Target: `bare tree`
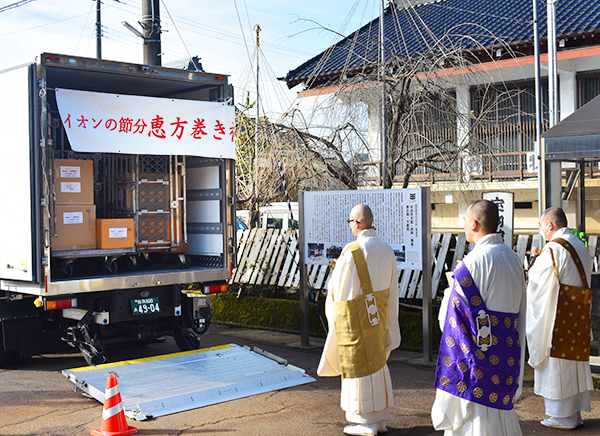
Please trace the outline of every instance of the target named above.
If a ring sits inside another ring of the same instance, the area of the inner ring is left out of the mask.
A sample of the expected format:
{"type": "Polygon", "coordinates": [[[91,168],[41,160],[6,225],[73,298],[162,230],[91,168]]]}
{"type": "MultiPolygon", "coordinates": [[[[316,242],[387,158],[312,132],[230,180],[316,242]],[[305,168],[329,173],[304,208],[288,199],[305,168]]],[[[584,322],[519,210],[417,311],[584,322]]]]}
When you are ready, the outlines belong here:
{"type": "Polygon", "coordinates": [[[489,171],[522,164],[522,152],[533,148],[533,133],[526,128],[529,122],[533,123],[531,110],[517,102],[533,98],[533,93],[522,87],[512,87],[506,84],[497,72],[478,67],[485,62],[493,62],[495,52],[499,47],[512,58],[520,55],[485,29],[480,30],[495,41],[494,47],[478,45],[470,35],[460,35],[460,24],[438,40],[429,42],[426,50],[411,56],[401,55],[388,49],[386,60],[386,90],[388,161],[382,162],[372,158],[374,145],[370,144],[369,111],[377,111],[381,104],[380,77],[376,64],[366,61],[363,68],[345,71],[332,81],[319,85],[337,90],[317,108],[323,115],[321,124],[327,127],[315,133],[298,110],[291,110],[276,122],[261,118],[258,131],[260,148],[256,157],[253,146],[257,123],[242,110],[238,116],[238,133],[244,125],[246,134],[238,135],[238,199],[242,206],[257,212],[260,205],[287,199],[282,187],[281,166],[285,177],[290,196],[295,202],[299,190],[356,189],[359,185],[372,184],[389,188],[394,184],[404,188],[413,180],[431,181],[434,177],[461,181],[465,174],[489,171]],[[474,94],[470,102],[463,102],[456,91],[459,86],[474,94]],[[386,166],[388,177],[385,181],[379,178],[381,164],[386,166]],[[479,163],[478,168],[470,169],[468,163],[479,163]],[[521,142],[520,149],[515,152],[515,142],[521,142]],[[254,176],[257,164],[259,177],[254,176]]]}
{"type": "MultiPolygon", "coordinates": [[[[496,156],[514,151],[509,141],[501,136],[512,129],[518,131],[523,124],[523,119],[529,117],[533,120],[532,115],[514,101],[525,98],[534,98],[532,94],[521,88],[512,88],[501,79],[477,67],[484,61],[490,61],[492,54],[483,47],[479,47],[484,55],[473,56],[473,50],[465,50],[460,47],[446,48],[442,39],[426,52],[413,56],[401,56],[392,52],[388,53],[385,78],[386,82],[386,129],[388,148],[388,161],[381,164],[387,166],[388,179],[382,181],[383,187],[390,188],[394,182],[405,188],[415,174],[428,175],[430,180],[436,174],[448,179],[460,179],[466,169],[463,161],[465,157],[485,155],[489,161],[488,168],[498,167],[496,156]],[[460,103],[455,90],[459,85],[476,93],[477,111],[465,109],[467,102],[460,103]]],[[[373,109],[381,106],[380,86],[381,82],[379,71],[373,67],[358,74],[347,74],[337,81],[337,98],[350,104],[363,102],[373,109]]],[[[519,55],[497,39],[498,46],[515,58],[519,55]]],[[[519,132],[526,137],[528,132],[519,132]]]]}
{"type": "Polygon", "coordinates": [[[256,120],[249,117],[245,111],[239,111],[236,117],[237,139],[237,201],[241,208],[247,208],[250,212],[251,227],[258,226],[258,211],[260,207],[275,201],[286,201],[289,194],[291,201],[297,201],[299,190],[356,189],[358,181],[356,172],[352,164],[348,162],[342,146],[346,138],[354,133],[354,127],[350,124],[338,126],[326,137],[311,133],[307,126],[292,118],[302,117],[298,111],[290,111],[280,123],[274,123],[262,117],[257,127],[256,120]],[[258,135],[258,153],[256,156],[255,135],[258,135]],[[283,177],[286,181],[287,193],[283,188],[283,177]]]}

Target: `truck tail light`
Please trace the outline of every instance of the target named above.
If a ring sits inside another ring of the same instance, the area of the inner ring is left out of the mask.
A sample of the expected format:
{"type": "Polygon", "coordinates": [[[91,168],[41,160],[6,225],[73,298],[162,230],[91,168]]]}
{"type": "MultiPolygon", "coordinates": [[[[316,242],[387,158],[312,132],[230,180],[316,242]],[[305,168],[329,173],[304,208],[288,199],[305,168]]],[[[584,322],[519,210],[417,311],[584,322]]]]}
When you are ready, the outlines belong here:
{"type": "Polygon", "coordinates": [[[43,303],[45,303],[45,310],[52,310],[69,308],[78,306],[77,305],[77,300],[78,299],[74,298],[73,299],[55,300],[47,300],[43,303]]]}
{"type": "Polygon", "coordinates": [[[204,294],[210,294],[215,293],[226,292],[227,290],[227,284],[222,284],[220,285],[208,285],[204,286],[204,294]]]}

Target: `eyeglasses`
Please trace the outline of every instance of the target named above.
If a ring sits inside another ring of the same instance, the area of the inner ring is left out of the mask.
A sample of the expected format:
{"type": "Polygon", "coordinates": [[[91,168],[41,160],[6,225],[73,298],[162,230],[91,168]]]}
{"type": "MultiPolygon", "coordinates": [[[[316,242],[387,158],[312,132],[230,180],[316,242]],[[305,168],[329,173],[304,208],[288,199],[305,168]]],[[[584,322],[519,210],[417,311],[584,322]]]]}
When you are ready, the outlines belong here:
{"type": "Polygon", "coordinates": [[[358,224],[360,224],[360,221],[352,219],[348,219],[347,222],[347,223],[356,222],[358,224]]]}

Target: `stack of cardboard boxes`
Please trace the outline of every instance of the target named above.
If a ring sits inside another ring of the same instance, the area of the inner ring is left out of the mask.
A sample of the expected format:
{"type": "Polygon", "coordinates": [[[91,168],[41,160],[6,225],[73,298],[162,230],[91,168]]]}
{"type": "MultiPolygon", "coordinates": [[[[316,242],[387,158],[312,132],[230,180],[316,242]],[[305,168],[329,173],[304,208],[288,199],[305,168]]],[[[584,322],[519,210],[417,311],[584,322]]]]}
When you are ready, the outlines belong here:
{"type": "Polygon", "coordinates": [[[53,251],[96,249],[96,209],[94,202],[93,160],[76,160],[56,159],[54,165],[55,185],[56,235],[51,243],[53,251]]]}
{"type": "Polygon", "coordinates": [[[135,247],[133,219],[96,219],[96,208],[94,200],[93,160],[84,160],[56,159],[54,164],[56,199],[55,203],[56,213],[56,237],[53,237],[52,246],[53,251],[60,251],[100,249],[131,248],[135,247]]]}

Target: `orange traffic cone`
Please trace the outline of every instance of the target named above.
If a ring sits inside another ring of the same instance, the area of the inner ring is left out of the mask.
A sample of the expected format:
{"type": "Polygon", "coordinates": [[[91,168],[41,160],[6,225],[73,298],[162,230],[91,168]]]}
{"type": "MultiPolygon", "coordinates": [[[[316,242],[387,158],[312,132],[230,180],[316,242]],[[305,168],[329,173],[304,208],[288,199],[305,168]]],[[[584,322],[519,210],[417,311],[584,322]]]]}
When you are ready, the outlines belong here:
{"type": "Polygon", "coordinates": [[[107,380],[101,426],[102,427],[91,430],[91,436],[124,436],[133,434],[138,432],[137,428],[127,425],[126,420],[121,401],[121,396],[118,389],[118,383],[116,375],[109,375],[107,380]]]}

